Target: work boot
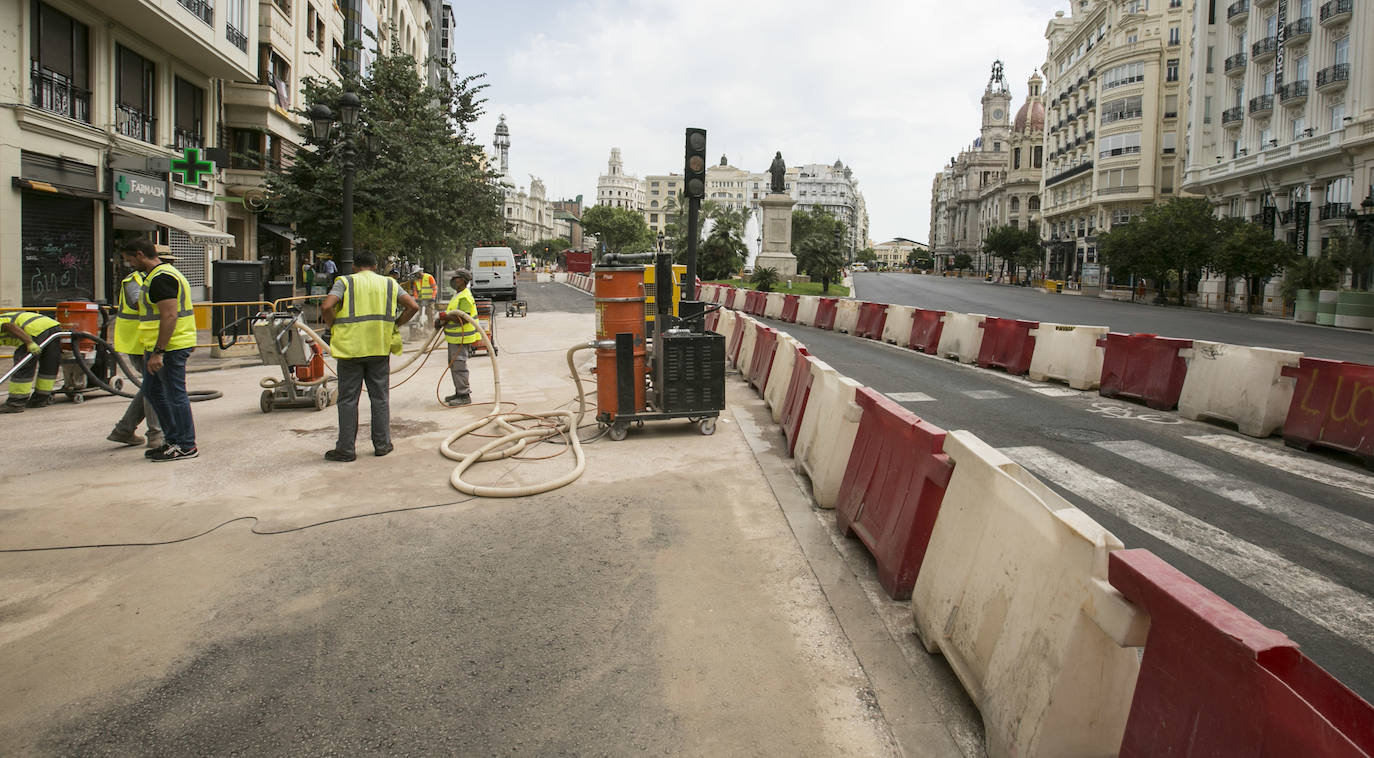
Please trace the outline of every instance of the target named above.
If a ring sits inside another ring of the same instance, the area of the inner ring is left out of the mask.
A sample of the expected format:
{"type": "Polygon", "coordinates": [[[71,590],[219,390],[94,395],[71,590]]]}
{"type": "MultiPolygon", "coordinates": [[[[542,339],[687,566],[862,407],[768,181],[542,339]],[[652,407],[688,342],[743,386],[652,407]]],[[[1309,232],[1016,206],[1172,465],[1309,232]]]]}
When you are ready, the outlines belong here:
{"type": "Polygon", "coordinates": [[[23,399],[18,400],[10,399],[0,406],[0,413],[22,413],[25,409],[25,400],[23,399]]]}
{"type": "Polygon", "coordinates": [[[34,393],[29,399],[25,405],[29,408],[33,408],[44,407],[52,403],[53,397],[51,393],[34,393]]]}
{"type": "Polygon", "coordinates": [[[144,438],[131,431],[123,431],[116,429],[107,436],[107,440],[130,446],[142,445],[145,441],[144,438]]]}
{"type": "Polygon", "coordinates": [[[324,455],[325,460],[335,462],[352,462],[356,460],[356,453],[340,451],[335,448],[326,452],[324,455]]]}
{"type": "Polygon", "coordinates": [[[472,403],[470,395],[453,395],[449,396],[444,399],[445,404],[451,407],[459,407],[469,405],[472,403]]]}
{"type": "Polygon", "coordinates": [[[377,457],[385,456],[394,450],[394,445],[390,444],[387,444],[383,446],[374,446],[374,455],[377,457]]]}

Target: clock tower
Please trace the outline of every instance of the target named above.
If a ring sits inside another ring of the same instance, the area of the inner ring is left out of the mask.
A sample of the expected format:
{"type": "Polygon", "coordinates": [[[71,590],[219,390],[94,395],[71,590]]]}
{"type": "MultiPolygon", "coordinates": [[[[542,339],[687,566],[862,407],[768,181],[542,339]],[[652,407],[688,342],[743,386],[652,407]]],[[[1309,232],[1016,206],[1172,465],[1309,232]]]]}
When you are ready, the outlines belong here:
{"type": "Polygon", "coordinates": [[[1005,80],[1001,60],[996,60],[993,65],[990,79],[981,100],[982,105],[981,152],[1006,152],[1011,132],[1011,120],[1010,107],[1012,96],[1005,80]]]}

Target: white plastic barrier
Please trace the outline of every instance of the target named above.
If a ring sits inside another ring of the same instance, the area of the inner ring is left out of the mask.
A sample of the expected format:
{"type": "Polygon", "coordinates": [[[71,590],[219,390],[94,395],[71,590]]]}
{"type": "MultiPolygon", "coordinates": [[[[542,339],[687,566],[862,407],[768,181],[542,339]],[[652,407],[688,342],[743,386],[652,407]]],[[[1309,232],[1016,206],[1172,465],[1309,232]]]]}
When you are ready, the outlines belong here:
{"type": "Polygon", "coordinates": [[[1136,647],[1144,645],[1149,616],[1124,599],[1107,581],[1108,552],[1124,547],[1118,539],[1006,457],[968,431],[949,432],[943,447],[955,464],[913,592],[912,605],[917,632],[929,652],[941,651],[983,716],[987,755],[1057,758],[1115,755],[1120,747],[1139,668],[1136,647]]]}
{"type": "Polygon", "coordinates": [[[715,331],[724,336],[727,353],[729,348],[731,336],[733,331],[734,323],[738,317],[736,313],[723,307],[719,312],[719,317],[715,331]]]}
{"type": "Polygon", "coordinates": [[[1207,416],[1233,422],[1241,433],[1255,437],[1268,437],[1283,425],[1294,393],[1296,379],[1280,375],[1283,366],[1297,366],[1303,354],[1299,352],[1242,346],[1194,340],[1191,357],[1178,404],[1178,414],[1194,421],[1207,416]]]}
{"type": "Polygon", "coordinates": [[[834,508],[857,433],[862,411],[855,401],[856,391],[861,385],[818,359],[812,368],[812,384],[794,450],[796,466],[809,476],[816,504],[824,508],[834,508]]]}
{"type": "Polygon", "coordinates": [[[971,363],[975,361],[979,352],[984,333],[981,325],[987,317],[983,314],[966,314],[947,310],[941,320],[943,324],[941,335],[937,349],[937,355],[944,357],[954,357],[963,363],[971,363]]]}
{"type": "Polygon", "coordinates": [[[808,326],[814,326],[817,310],[820,303],[820,298],[816,296],[799,296],[799,302],[796,323],[808,326]]]}
{"type": "Polygon", "coordinates": [[[784,293],[770,292],[766,297],[764,316],[771,319],[780,319],[785,299],[784,293]]]}
{"type": "Polygon", "coordinates": [[[883,341],[905,347],[909,344],[915,308],[910,306],[889,305],[887,309],[886,318],[881,336],[883,341]]]}
{"type": "Polygon", "coordinates": [[[730,299],[727,306],[733,310],[743,310],[749,290],[743,289],[733,289],[730,293],[730,299]]]}
{"type": "Polygon", "coordinates": [[[771,367],[762,398],[770,409],[775,423],[780,422],[782,409],[785,401],[796,358],[796,349],[802,344],[789,335],[779,332],[771,367]]]}
{"type": "Polygon", "coordinates": [[[850,334],[854,333],[863,301],[851,299],[840,299],[837,303],[837,309],[833,327],[835,331],[850,334]]]}
{"type": "Polygon", "coordinates": [[[740,314],[740,318],[744,321],[744,330],[742,339],[736,359],[735,366],[742,372],[748,372],[751,363],[754,347],[756,343],[758,322],[753,318],[747,315],[740,314]]]}
{"type": "Polygon", "coordinates": [[[1034,350],[1028,373],[1029,378],[1036,381],[1056,380],[1064,382],[1074,389],[1089,390],[1099,387],[1105,349],[1096,345],[1097,339],[1109,333],[1109,327],[1072,325],[1041,322],[1038,327],[1030,330],[1029,334],[1035,338],[1034,350]]]}

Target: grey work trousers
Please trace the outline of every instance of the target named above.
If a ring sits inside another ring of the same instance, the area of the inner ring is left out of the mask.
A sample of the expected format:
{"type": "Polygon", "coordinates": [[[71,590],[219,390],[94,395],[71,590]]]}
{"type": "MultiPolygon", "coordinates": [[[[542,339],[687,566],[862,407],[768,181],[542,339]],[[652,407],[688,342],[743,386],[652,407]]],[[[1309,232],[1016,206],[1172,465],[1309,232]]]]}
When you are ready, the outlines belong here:
{"type": "Polygon", "coordinates": [[[470,394],[469,375],[467,360],[471,353],[471,346],[467,344],[461,344],[447,343],[447,352],[450,363],[450,372],[454,387],[454,394],[458,396],[466,396],[470,394]]]}
{"type": "Polygon", "coordinates": [[[354,453],[358,426],[358,414],[359,398],[364,382],[368,390],[371,419],[371,437],[374,449],[390,446],[389,419],[389,356],[368,357],[337,360],[338,381],[339,385],[338,410],[339,434],[335,449],[343,453],[354,453]]]}
{"type": "MultiPolygon", "coordinates": [[[[116,424],[115,431],[132,434],[136,431],[140,423],[147,422],[147,432],[151,438],[161,437],[163,433],[159,420],[150,401],[140,389],[130,401],[123,416],[116,424]]],[[[144,359],[142,355],[128,355],[130,362],[139,374],[143,374],[144,364],[144,359]]]]}

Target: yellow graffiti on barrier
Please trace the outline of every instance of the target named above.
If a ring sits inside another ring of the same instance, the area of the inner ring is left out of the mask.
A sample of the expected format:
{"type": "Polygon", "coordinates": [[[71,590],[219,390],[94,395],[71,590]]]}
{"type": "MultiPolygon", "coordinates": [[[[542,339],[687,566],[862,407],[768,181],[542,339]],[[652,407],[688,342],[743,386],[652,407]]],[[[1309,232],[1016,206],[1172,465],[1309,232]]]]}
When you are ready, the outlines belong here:
{"type": "Polygon", "coordinates": [[[1311,415],[1324,415],[1334,422],[1343,423],[1348,420],[1357,426],[1363,427],[1368,425],[1371,419],[1367,416],[1362,419],[1355,414],[1362,397],[1367,393],[1374,399],[1374,385],[1364,385],[1358,381],[1353,382],[1348,404],[1344,411],[1338,414],[1336,410],[1336,402],[1341,395],[1345,376],[1339,376],[1330,402],[1325,409],[1314,409],[1307,404],[1317,383],[1318,369],[1313,369],[1300,405],[1301,410],[1311,415]]]}

